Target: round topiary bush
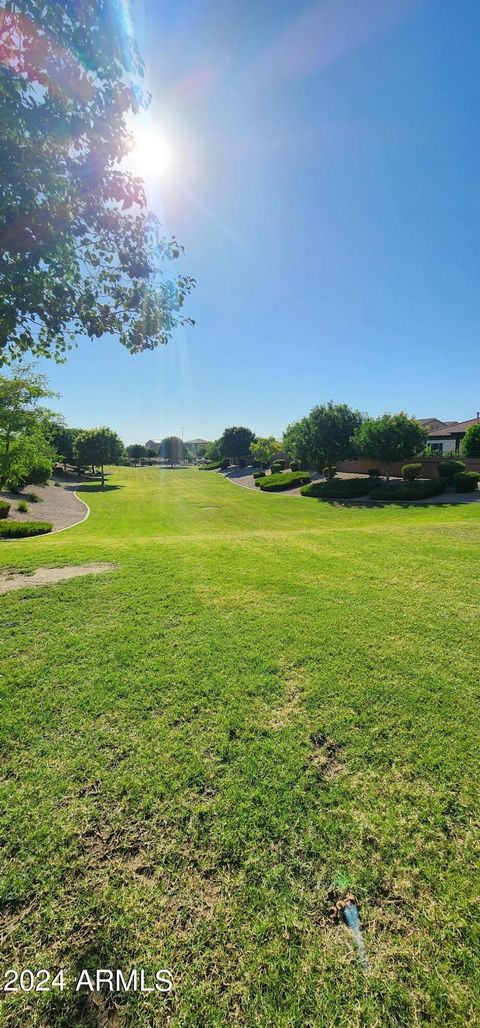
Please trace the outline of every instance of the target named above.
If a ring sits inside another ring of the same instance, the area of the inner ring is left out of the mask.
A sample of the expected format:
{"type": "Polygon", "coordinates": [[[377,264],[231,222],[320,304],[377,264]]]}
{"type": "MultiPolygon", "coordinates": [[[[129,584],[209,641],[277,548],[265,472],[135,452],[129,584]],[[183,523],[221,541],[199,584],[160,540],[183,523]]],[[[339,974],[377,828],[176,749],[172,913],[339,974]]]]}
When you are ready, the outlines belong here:
{"type": "Polygon", "coordinates": [[[401,475],[404,481],[412,482],[418,477],[420,473],[422,468],[421,463],[411,463],[404,465],[401,469],[401,475]]]}
{"type": "Polygon", "coordinates": [[[322,473],[328,481],[334,479],[337,472],[336,466],[331,466],[329,469],[327,465],[322,469],[322,473]]]}
{"type": "Polygon", "coordinates": [[[449,484],[453,484],[454,475],[465,471],[465,464],[461,461],[451,458],[439,463],[438,468],[438,472],[439,476],[445,479],[449,484]]]}
{"type": "Polygon", "coordinates": [[[276,458],[273,462],[271,466],[272,474],[281,473],[285,467],[285,458],[276,458]]]}
{"type": "Polygon", "coordinates": [[[253,472],[253,478],[256,480],[265,477],[266,473],[264,469],[260,469],[253,472]]]}
{"type": "Polygon", "coordinates": [[[4,519],[7,518],[10,510],[10,504],[6,501],[0,501],[0,519],[4,519]]]}
{"type": "Polygon", "coordinates": [[[228,458],[224,458],[221,462],[220,465],[220,469],[222,470],[226,470],[229,468],[230,462],[228,458]]]}
{"type": "Polygon", "coordinates": [[[300,471],[300,465],[298,461],[291,461],[290,465],[290,469],[292,472],[296,472],[300,471]]]}
{"type": "Polygon", "coordinates": [[[453,484],[457,493],[466,493],[475,491],[480,480],[480,476],[478,473],[471,471],[465,471],[463,472],[457,472],[453,477],[453,484]]]}

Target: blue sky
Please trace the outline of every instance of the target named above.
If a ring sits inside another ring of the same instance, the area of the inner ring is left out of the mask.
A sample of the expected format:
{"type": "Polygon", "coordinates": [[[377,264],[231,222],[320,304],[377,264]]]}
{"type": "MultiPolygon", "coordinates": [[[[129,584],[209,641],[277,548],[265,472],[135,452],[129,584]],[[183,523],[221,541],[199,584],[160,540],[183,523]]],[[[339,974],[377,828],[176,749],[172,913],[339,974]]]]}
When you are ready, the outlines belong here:
{"type": "Polygon", "coordinates": [[[280,434],[288,422],[306,414],[312,405],[332,398],[373,414],[402,408],[416,415],[463,420],[480,410],[479,353],[480,306],[479,159],[480,75],[478,65],[480,6],[473,0],[319,0],[311,5],[285,0],[133,1],[132,9],[153,98],[152,117],[172,145],[172,169],[150,194],[168,233],[174,232],[187,248],[183,268],[199,280],[188,306],[197,328],[182,330],[167,348],[132,358],[115,340],[82,341],[64,366],[41,362],[54,388],[63,393],[58,405],[71,425],[110,424],[127,443],[174,433],[215,439],[228,424],[246,424],[259,434],[280,434]]]}

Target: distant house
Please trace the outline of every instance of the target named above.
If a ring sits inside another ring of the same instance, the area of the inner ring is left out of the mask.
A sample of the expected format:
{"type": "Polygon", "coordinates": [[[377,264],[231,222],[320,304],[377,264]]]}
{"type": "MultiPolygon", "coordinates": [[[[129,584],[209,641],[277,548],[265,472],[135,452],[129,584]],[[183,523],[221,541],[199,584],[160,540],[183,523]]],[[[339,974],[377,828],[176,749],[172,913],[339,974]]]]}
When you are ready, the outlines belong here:
{"type": "Polygon", "coordinates": [[[158,454],[160,446],[161,440],[159,440],[149,439],[145,444],[145,448],[155,450],[157,454],[158,454]]]}
{"type": "Polygon", "coordinates": [[[436,418],[428,419],[417,419],[428,428],[429,433],[426,443],[434,452],[439,454],[458,453],[461,448],[461,443],[468,428],[473,425],[480,423],[480,412],[477,412],[476,418],[461,422],[451,421],[443,422],[436,418]]]}

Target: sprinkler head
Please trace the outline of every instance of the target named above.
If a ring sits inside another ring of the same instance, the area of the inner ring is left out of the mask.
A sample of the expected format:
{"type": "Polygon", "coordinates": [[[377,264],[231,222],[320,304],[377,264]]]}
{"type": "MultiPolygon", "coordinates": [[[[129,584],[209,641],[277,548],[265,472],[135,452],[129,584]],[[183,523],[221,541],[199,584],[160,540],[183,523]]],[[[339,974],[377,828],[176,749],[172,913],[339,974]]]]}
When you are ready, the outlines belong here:
{"type": "Polygon", "coordinates": [[[356,896],[352,893],[347,893],[345,897],[336,901],[334,905],[330,907],[329,914],[332,919],[338,919],[343,918],[344,911],[347,906],[354,905],[359,906],[356,896]]]}

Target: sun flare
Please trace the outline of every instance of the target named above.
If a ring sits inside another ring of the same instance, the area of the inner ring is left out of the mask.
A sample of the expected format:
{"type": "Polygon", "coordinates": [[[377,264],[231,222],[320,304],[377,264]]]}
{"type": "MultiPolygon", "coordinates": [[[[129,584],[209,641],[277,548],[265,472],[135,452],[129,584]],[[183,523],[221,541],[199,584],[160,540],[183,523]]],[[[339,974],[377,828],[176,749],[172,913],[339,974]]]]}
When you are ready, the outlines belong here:
{"type": "Polygon", "coordinates": [[[134,147],[128,157],[128,163],[132,173],[150,182],[166,179],[172,174],[174,163],[174,155],[171,143],[164,133],[158,128],[154,126],[148,127],[140,126],[134,130],[134,147]]]}

